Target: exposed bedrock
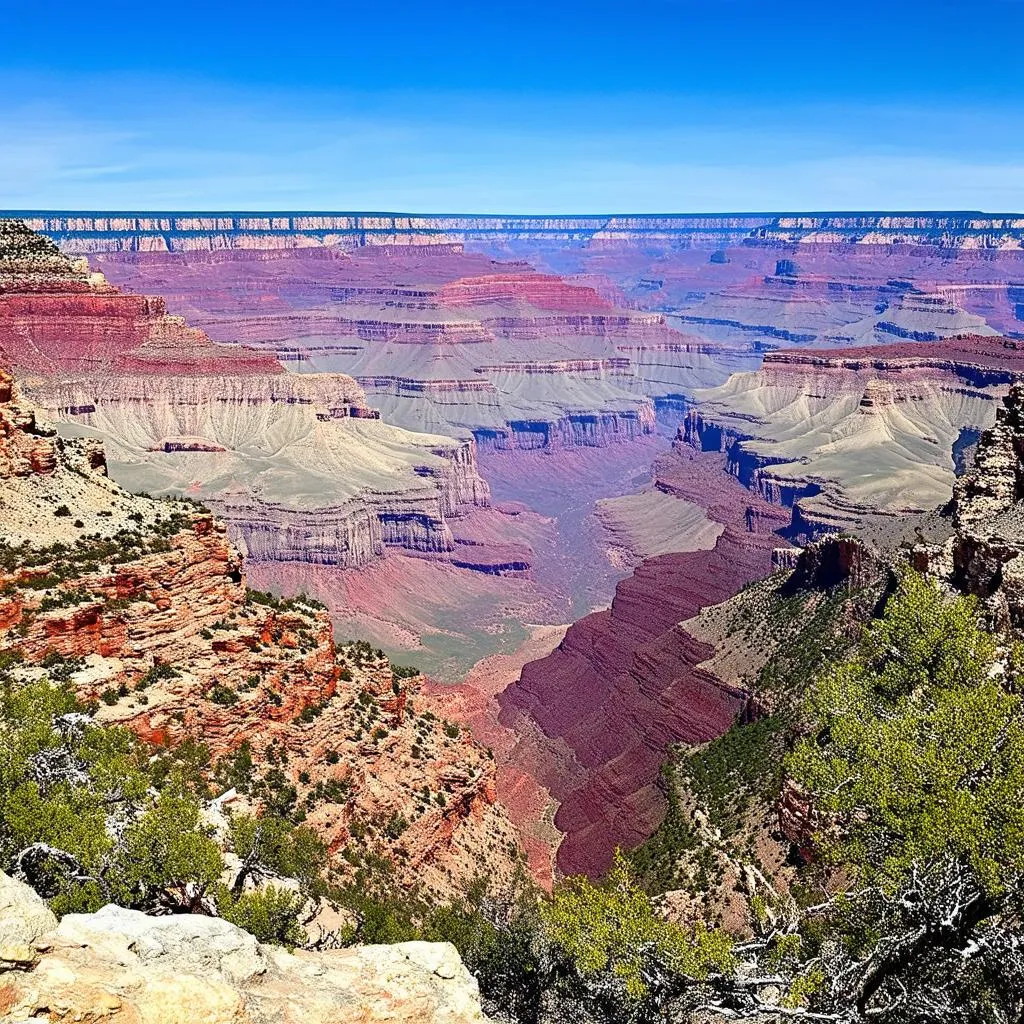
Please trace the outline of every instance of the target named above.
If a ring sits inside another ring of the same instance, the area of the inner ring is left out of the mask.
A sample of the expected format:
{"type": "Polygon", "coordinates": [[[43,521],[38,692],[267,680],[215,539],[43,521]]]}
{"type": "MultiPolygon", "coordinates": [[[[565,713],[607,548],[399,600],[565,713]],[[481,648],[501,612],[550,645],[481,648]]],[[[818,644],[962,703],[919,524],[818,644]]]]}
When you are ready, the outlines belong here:
{"type": "MultiPolygon", "coordinates": [[[[663,314],[618,307],[586,279],[537,272],[521,262],[501,262],[451,245],[366,247],[344,252],[338,249],[112,254],[99,261],[113,279],[137,292],[160,288],[175,309],[222,341],[240,341],[272,352],[297,372],[341,372],[356,378],[367,390],[369,403],[388,421],[410,429],[455,434],[502,448],[611,444],[652,430],[656,399],[684,395],[698,386],[719,383],[728,375],[721,349],[690,338],[668,325],[663,314]]],[[[747,352],[749,366],[759,359],[747,352]]]]}
{"type": "Polygon", "coordinates": [[[991,619],[1001,628],[1024,629],[1024,470],[1024,391],[1019,383],[1010,390],[997,414],[996,423],[979,438],[973,469],[957,482],[950,507],[954,535],[941,546],[922,542],[914,551],[915,568],[942,577],[961,591],[977,596],[991,619]]]}
{"type": "Polygon", "coordinates": [[[505,428],[480,427],[473,431],[477,444],[484,448],[496,450],[516,450],[549,449],[563,447],[600,447],[620,441],[631,441],[653,432],[655,425],[655,407],[651,404],[645,404],[635,411],[600,413],[569,413],[553,421],[541,420],[511,420],[505,428]]]}
{"type": "Polygon", "coordinates": [[[729,598],[743,583],[769,573],[778,537],[769,531],[784,524],[786,517],[722,473],[723,457],[679,451],[657,461],[656,486],[663,492],[700,503],[725,528],[712,549],[645,559],[617,588],[610,610],[591,614],[570,627],[558,648],[545,659],[525,665],[519,681],[500,694],[501,722],[514,728],[525,719],[539,726],[551,750],[539,762],[541,780],[561,804],[554,823],[566,834],[557,854],[560,870],[601,873],[617,846],[631,847],[645,840],[659,821],[664,805],[657,778],[667,745],[676,741],[701,742],[719,735],[746,707],[746,696],[698,667],[713,652],[679,625],[705,606],[729,598]]]}
{"type": "Polygon", "coordinates": [[[229,518],[232,534],[255,559],[286,559],[357,567],[392,546],[434,557],[447,557],[458,548],[448,521],[470,507],[488,505],[488,487],[477,472],[473,439],[409,431],[381,421],[379,412],[368,408],[364,389],[344,373],[289,375],[274,356],[241,346],[216,343],[181,317],[168,314],[164,299],[120,292],[84,263],[61,255],[53,244],[17,222],[0,221],[0,356],[28,379],[31,398],[58,422],[63,436],[107,441],[112,476],[131,489],[203,498],[229,518]]]}
{"type": "Polygon", "coordinates": [[[869,516],[894,516],[925,511],[949,500],[964,439],[989,426],[1008,384],[1024,377],[1024,359],[1016,343],[1002,338],[976,337],[933,343],[913,343],[838,351],[768,353],[759,372],[735,374],[724,387],[698,392],[698,407],[689,411],[676,441],[699,450],[726,452],[728,472],[764,499],[793,509],[791,535],[809,535],[855,528],[869,516]]]}
{"type": "Polygon", "coordinates": [[[132,489],[200,497],[223,515],[252,560],[279,559],[352,566],[364,564],[391,546],[443,557],[456,548],[448,520],[468,507],[487,505],[488,488],[476,469],[474,442],[409,432],[361,415],[363,390],[345,375],[265,375],[168,378],[156,375],[86,377],[37,385],[32,398],[65,424],[63,432],[107,438],[112,474],[132,489]]]}
{"type": "Polygon", "coordinates": [[[101,286],[92,292],[48,294],[0,294],[0,350],[6,352],[9,361],[24,371],[45,373],[55,371],[88,372],[103,368],[119,372],[202,373],[208,372],[267,373],[284,372],[274,357],[244,348],[212,344],[202,331],[187,326],[182,317],[169,315],[162,298],[123,294],[101,286]]]}

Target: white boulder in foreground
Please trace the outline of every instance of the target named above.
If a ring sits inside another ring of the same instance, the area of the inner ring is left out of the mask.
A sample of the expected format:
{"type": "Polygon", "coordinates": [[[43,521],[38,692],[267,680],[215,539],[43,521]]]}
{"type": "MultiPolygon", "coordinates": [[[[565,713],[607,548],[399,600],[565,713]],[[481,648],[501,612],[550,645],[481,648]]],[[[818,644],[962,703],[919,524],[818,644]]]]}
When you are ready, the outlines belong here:
{"type": "Polygon", "coordinates": [[[191,915],[153,917],[111,905],[94,914],[66,916],[59,924],[32,889],[0,873],[0,1024],[21,1024],[35,1019],[143,1024],[375,1024],[389,1022],[436,1024],[484,1024],[477,985],[451,944],[418,942],[294,954],[258,942],[250,934],[222,919],[191,915]]]}

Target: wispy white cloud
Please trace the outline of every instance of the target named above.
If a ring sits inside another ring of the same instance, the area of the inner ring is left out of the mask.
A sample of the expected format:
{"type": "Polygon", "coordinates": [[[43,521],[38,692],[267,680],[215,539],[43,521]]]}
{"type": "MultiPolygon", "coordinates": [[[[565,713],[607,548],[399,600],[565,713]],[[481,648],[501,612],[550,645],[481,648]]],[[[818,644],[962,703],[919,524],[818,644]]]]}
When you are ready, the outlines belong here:
{"type": "Polygon", "coordinates": [[[157,208],[238,209],[302,208],[538,212],[907,208],[1024,209],[1024,116],[1014,110],[800,107],[731,108],[691,97],[658,96],[497,98],[488,96],[239,92],[204,83],[108,78],[76,83],[0,78],[7,101],[0,116],[0,208],[129,209],[157,208]]]}

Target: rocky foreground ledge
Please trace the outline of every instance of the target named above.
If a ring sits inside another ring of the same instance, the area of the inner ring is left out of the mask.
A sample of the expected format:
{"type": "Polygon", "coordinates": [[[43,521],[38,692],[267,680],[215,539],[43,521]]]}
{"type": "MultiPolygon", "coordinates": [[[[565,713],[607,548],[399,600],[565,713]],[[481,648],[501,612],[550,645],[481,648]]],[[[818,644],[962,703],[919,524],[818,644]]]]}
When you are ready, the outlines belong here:
{"type": "Polygon", "coordinates": [[[26,1024],[30,1021],[131,1021],[140,1024],[380,1024],[384,1022],[432,1024],[484,1024],[477,985],[451,944],[419,942],[295,954],[259,943],[252,935],[222,919],[191,915],[152,917],[110,904],[94,914],[69,914],[59,922],[32,889],[0,872],[0,1024],[26,1024]]]}

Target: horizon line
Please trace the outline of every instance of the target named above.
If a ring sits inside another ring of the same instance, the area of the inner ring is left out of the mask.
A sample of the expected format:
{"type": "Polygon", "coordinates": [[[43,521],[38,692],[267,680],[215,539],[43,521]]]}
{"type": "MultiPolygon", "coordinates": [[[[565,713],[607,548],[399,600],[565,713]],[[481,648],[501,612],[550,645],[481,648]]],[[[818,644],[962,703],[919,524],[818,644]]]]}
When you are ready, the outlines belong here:
{"type": "Polygon", "coordinates": [[[438,218],[513,219],[527,220],[561,218],[570,219],[665,218],[722,217],[780,217],[863,216],[978,216],[988,218],[1024,218],[1024,211],[987,211],[975,209],[879,209],[757,210],[737,211],[721,210],[698,212],[631,212],[625,211],[605,213],[465,213],[385,210],[291,209],[201,209],[182,207],[162,209],[83,208],[0,210],[0,218],[49,217],[88,214],[100,214],[108,216],[161,216],[185,214],[203,216],[272,216],[403,217],[438,218]]]}

